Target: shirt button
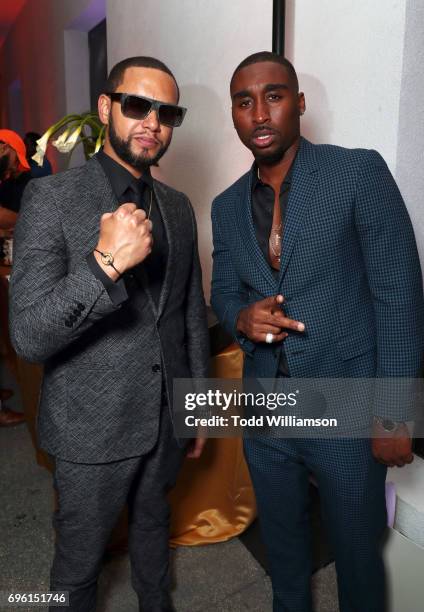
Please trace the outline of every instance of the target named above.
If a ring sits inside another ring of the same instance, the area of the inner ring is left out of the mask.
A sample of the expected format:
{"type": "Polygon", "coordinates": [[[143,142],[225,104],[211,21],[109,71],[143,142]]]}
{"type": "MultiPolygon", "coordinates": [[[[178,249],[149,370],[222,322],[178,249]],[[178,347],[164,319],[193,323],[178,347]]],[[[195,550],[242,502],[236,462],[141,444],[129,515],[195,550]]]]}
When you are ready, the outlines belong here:
{"type": "Polygon", "coordinates": [[[152,371],[155,373],[159,372],[161,370],[161,366],[158,364],[154,364],[152,367],[152,371]]]}

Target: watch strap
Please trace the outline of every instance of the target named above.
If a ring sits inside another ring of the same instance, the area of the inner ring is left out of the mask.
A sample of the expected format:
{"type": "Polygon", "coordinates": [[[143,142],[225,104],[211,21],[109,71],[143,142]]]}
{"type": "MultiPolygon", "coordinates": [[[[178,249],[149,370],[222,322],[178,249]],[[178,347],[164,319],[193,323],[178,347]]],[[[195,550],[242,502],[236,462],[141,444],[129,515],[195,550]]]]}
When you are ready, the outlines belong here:
{"type": "Polygon", "coordinates": [[[383,430],[389,433],[391,433],[395,432],[398,427],[403,423],[401,422],[397,422],[387,418],[385,418],[374,416],[374,422],[381,426],[383,430]]]}

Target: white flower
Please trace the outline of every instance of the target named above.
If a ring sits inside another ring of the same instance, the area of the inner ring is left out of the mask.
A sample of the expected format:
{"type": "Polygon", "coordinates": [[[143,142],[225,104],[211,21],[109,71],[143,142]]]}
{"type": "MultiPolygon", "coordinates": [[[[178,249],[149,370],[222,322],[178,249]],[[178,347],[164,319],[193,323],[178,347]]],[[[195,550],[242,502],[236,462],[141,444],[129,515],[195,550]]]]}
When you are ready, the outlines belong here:
{"type": "Polygon", "coordinates": [[[39,151],[45,154],[47,147],[48,141],[50,137],[53,132],[53,128],[49,128],[43,135],[41,138],[36,141],[37,147],[37,151],[39,151]]]}
{"type": "Polygon", "coordinates": [[[98,137],[96,141],[94,152],[91,154],[93,155],[97,153],[100,149],[103,143],[104,132],[105,130],[105,126],[103,126],[99,133],[98,137]]]}
{"type": "MultiPolygon", "coordinates": [[[[70,114],[65,116],[47,130],[37,142],[37,149],[35,154],[32,159],[42,166],[49,139],[61,130],[65,130],[51,143],[62,153],[69,153],[82,141],[80,137],[84,125],[88,125],[91,129],[92,133],[91,138],[94,138],[94,134],[98,134],[95,146],[95,152],[97,152],[101,146],[103,140],[104,130],[104,126],[102,127],[96,114],[91,112],[87,112],[82,114],[70,114]]],[[[83,132],[83,140],[87,139],[83,132]]]]}
{"type": "Polygon", "coordinates": [[[52,141],[53,146],[55,146],[60,152],[64,152],[62,149],[62,147],[65,143],[68,137],[70,132],[70,128],[68,128],[61,133],[56,140],[52,141]]]}
{"type": "Polygon", "coordinates": [[[45,133],[40,139],[36,141],[37,147],[36,152],[32,158],[40,166],[42,166],[47,147],[48,141],[51,135],[54,131],[52,126],[52,128],[48,129],[45,133]]]}
{"type": "Polygon", "coordinates": [[[40,149],[37,147],[36,153],[33,155],[31,159],[35,161],[39,166],[42,166],[43,165],[44,157],[45,153],[40,149]]]}
{"type": "Polygon", "coordinates": [[[68,136],[69,131],[67,130],[66,136],[63,138],[59,137],[53,144],[61,153],[67,153],[71,151],[75,146],[77,142],[82,129],[82,123],[70,134],[72,135],[68,136]]]}

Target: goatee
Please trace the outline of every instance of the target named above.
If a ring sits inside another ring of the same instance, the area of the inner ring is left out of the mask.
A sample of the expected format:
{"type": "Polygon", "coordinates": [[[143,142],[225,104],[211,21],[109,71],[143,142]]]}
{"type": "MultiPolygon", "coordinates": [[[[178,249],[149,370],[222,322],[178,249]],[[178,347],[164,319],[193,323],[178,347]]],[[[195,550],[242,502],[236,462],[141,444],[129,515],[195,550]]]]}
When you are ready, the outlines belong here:
{"type": "Polygon", "coordinates": [[[154,157],[142,154],[134,154],[131,149],[131,137],[126,140],[123,139],[118,136],[115,130],[112,117],[109,118],[108,128],[109,138],[111,145],[118,157],[135,169],[142,171],[147,167],[157,165],[160,158],[164,155],[168,148],[169,143],[165,146],[161,146],[161,147],[154,157]]]}
{"type": "Polygon", "coordinates": [[[256,162],[266,165],[272,166],[280,162],[283,158],[286,152],[286,149],[282,147],[271,153],[261,152],[256,151],[254,155],[256,162]]]}

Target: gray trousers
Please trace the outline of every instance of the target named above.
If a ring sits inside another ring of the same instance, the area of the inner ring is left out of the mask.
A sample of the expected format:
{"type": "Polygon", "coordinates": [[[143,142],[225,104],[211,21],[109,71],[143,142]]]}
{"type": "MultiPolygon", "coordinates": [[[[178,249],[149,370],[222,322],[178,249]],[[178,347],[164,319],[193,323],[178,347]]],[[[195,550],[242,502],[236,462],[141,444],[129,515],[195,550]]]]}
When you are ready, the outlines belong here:
{"type": "MultiPolygon", "coordinates": [[[[70,592],[70,610],[77,612],[94,612],[96,605],[96,587],[104,552],[114,526],[124,506],[128,502],[129,514],[129,551],[132,574],[132,585],[138,596],[141,610],[145,612],[164,612],[172,609],[169,592],[170,586],[169,557],[169,526],[170,510],[166,495],[174,485],[184,454],[174,438],[168,406],[162,408],[159,437],[155,448],[146,455],[103,464],[78,464],[56,459],[54,481],[58,497],[58,508],[54,515],[53,524],[56,531],[55,555],[51,572],[51,590],[70,592]]],[[[49,610],[63,610],[52,606],[49,610]]]]}

